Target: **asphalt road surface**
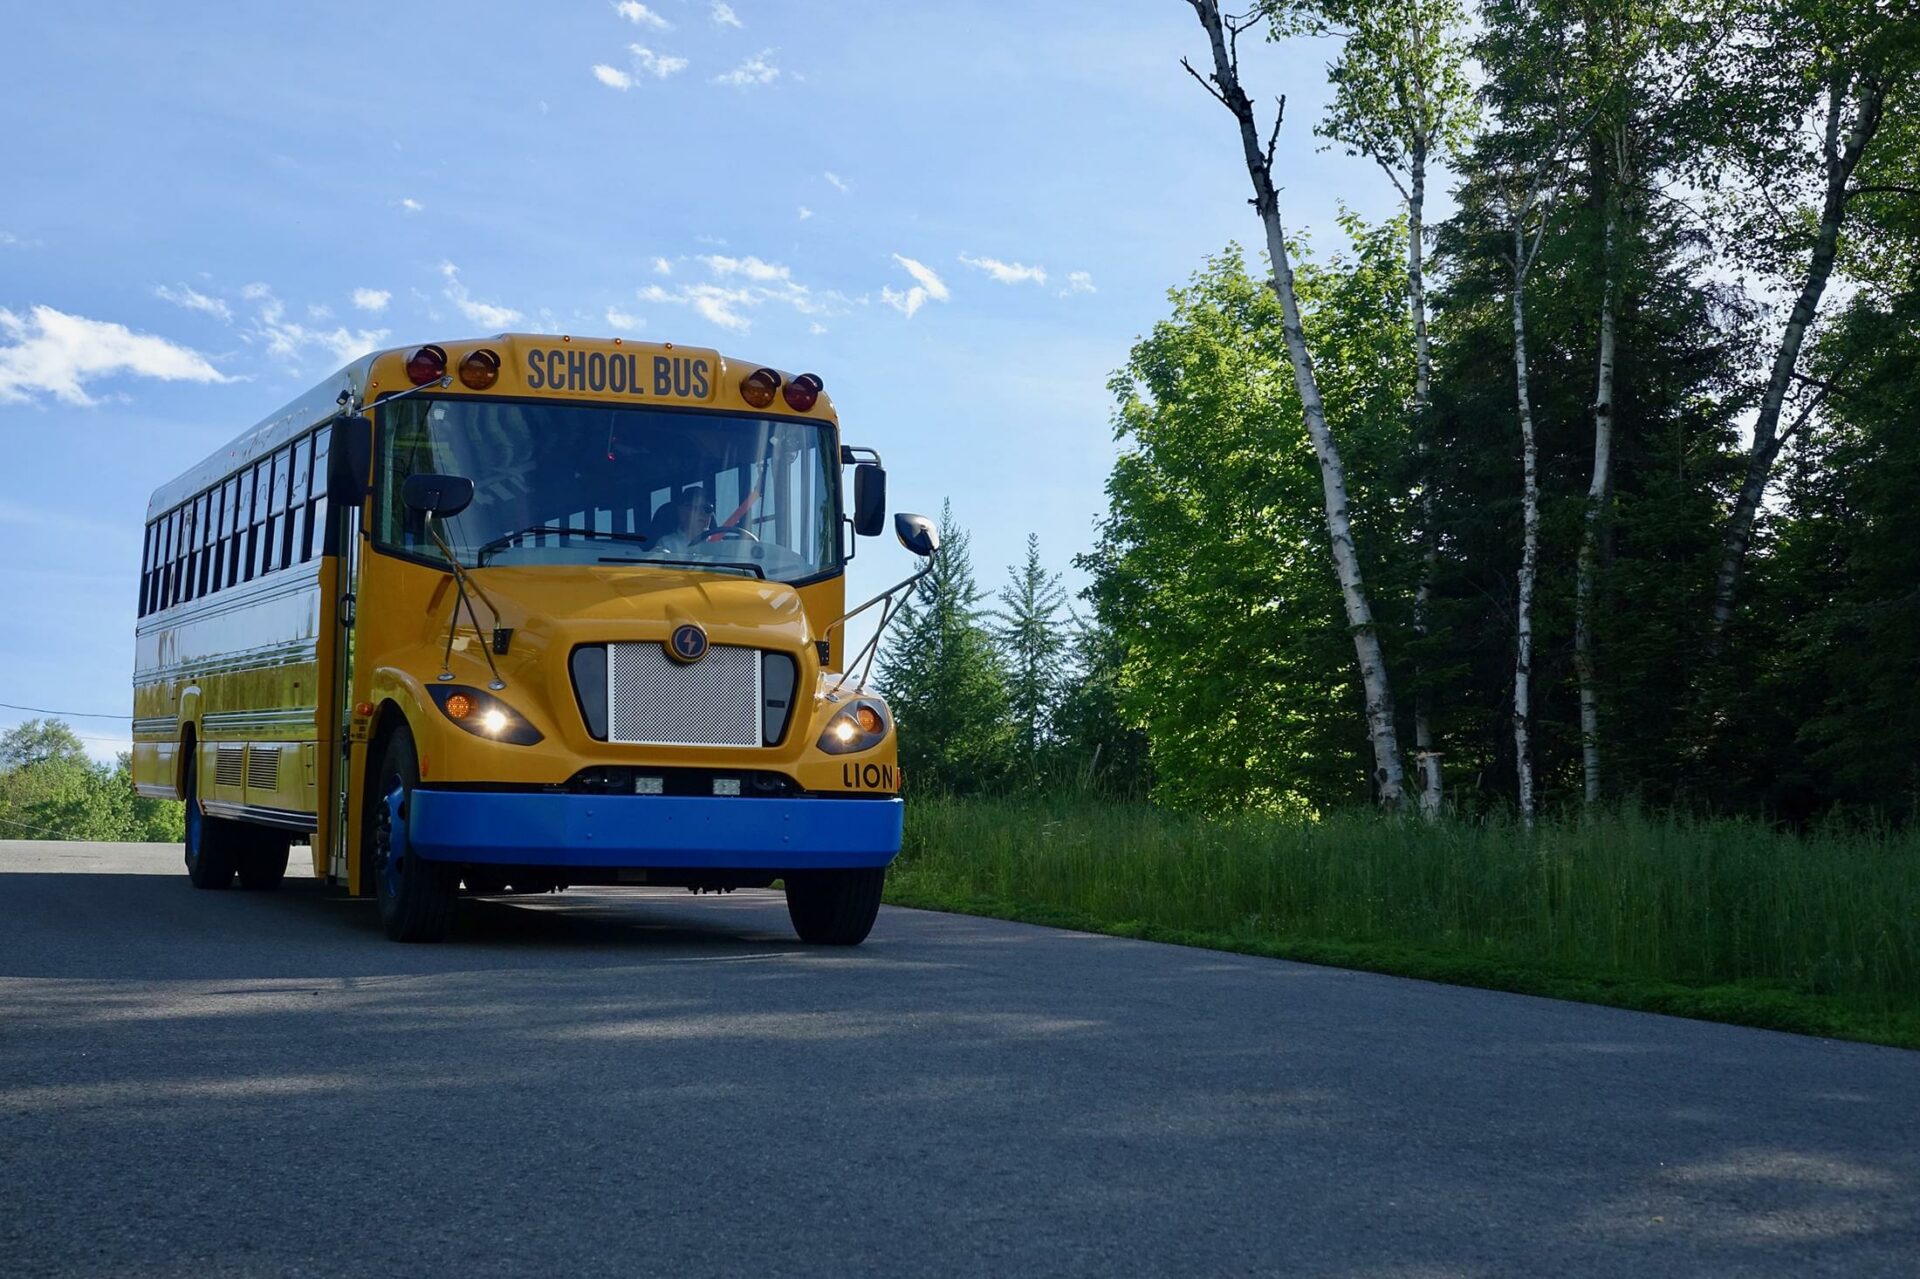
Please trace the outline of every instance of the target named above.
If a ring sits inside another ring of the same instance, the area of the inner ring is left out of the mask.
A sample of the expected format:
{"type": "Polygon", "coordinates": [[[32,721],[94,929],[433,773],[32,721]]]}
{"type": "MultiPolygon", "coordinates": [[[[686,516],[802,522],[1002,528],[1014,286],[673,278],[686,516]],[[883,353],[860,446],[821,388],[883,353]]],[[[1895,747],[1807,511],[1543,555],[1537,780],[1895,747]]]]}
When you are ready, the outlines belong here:
{"type": "Polygon", "coordinates": [[[388,944],[371,906],[295,878],[275,895],[191,890],[173,847],[0,842],[0,1275],[1270,1274],[1383,1275],[1920,1274],[1920,1054],[953,916],[887,909],[863,949],[821,952],[794,942],[777,894],[598,891],[463,903],[453,941],[433,947],[388,944]]]}

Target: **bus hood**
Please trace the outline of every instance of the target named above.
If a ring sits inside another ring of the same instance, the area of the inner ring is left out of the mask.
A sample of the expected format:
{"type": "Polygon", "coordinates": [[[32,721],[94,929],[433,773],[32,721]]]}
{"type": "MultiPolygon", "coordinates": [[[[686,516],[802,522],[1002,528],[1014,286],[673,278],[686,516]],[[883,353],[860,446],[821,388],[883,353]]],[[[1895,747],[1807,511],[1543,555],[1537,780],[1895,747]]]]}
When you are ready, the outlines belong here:
{"type": "MultiPolygon", "coordinates": [[[[500,611],[499,625],[516,631],[512,647],[519,650],[523,638],[535,645],[665,639],[676,627],[690,622],[702,628],[711,643],[798,651],[815,639],[798,590],[784,583],[727,575],[648,568],[581,568],[501,567],[471,571],[470,579],[500,611]]],[[[482,626],[493,624],[484,599],[473,600],[482,626]]],[[[436,599],[434,612],[442,617],[451,600],[436,599]]],[[[450,579],[442,594],[450,598],[454,591],[450,579]]]]}

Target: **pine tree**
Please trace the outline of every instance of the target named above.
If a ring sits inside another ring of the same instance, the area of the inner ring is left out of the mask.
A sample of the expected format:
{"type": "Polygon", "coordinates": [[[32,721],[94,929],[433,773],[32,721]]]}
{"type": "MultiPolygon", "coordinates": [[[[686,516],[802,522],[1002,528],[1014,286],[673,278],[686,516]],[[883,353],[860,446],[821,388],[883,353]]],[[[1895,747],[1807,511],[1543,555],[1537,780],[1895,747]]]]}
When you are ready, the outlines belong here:
{"type": "Polygon", "coordinates": [[[900,727],[900,760],[904,774],[917,787],[962,794],[997,784],[1007,773],[1015,736],[1008,710],[1007,681],[992,639],[981,623],[979,592],[970,562],[969,535],[956,523],[949,500],[943,504],[940,522],[941,547],[931,574],[920,583],[900,613],[879,666],[877,682],[893,708],[900,727]]]}
{"type": "Polygon", "coordinates": [[[1050,714],[1061,682],[1062,662],[1069,638],[1059,622],[1066,595],[1057,574],[1047,574],[1039,556],[1037,534],[1029,533],[1024,564],[1008,568],[1009,584],[997,594],[1003,609],[991,612],[991,634],[999,648],[1008,683],[1008,703],[1023,764],[1031,770],[1050,735],[1050,714]]]}

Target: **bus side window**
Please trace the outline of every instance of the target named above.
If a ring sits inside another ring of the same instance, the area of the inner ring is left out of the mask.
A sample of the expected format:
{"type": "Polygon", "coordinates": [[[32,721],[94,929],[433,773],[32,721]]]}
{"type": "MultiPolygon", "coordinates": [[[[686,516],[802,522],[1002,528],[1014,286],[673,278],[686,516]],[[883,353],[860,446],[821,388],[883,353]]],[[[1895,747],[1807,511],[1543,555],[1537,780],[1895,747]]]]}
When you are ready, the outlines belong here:
{"type": "Polygon", "coordinates": [[[202,526],[199,541],[201,549],[201,562],[197,577],[197,589],[203,597],[218,590],[217,558],[220,487],[216,485],[202,499],[202,526]]]}
{"type": "Polygon", "coordinates": [[[314,437],[314,456],[311,472],[311,497],[307,504],[304,559],[317,557],[325,553],[325,534],[328,515],[327,497],[331,427],[322,427],[314,437]]]}
{"type": "Polygon", "coordinates": [[[241,521],[241,478],[233,475],[226,482],[226,512],[223,522],[223,546],[224,584],[230,588],[239,581],[238,564],[240,539],[239,533],[243,525],[241,521]]]}
{"type": "Polygon", "coordinates": [[[144,617],[148,611],[148,603],[152,557],[152,540],[153,530],[150,523],[144,528],[142,558],[139,579],[137,610],[137,616],[144,617]]]}
{"type": "Polygon", "coordinates": [[[262,482],[263,486],[257,506],[264,511],[262,531],[259,547],[259,561],[258,574],[263,576],[278,567],[277,549],[279,544],[280,516],[284,503],[282,496],[286,486],[286,477],[284,469],[284,453],[276,452],[263,462],[262,482]]]}
{"type": "Polygon", "coordinates": [[[171,606],[174,577],[173,558],[175,513],[170,511],[161,519],[161,533],[159,579],[157,599],[157,608],[164,609],[171,606]]]}
{"type": "Polygon", "coordinates": [[[268,464],[263,461],[252,466],[244,477],[244,494],[248,510],[246,544],[243,553],[243,566],[244,580],[251,581],[257,575],[259,560],[259,548],[264,517],[264,489],[266,477],[263,473],[268,464]]]}
{"type": "Polygon", "coordinates": [[[192,586],[196,598],[204,598],[209,592],[209,572],[214,529],[213,511],[214,494],[210,491],[200,495],[196,502],[195,545],[195,565],[192,586]]]}
{"type": "Polygon", "coordinates": [[[308,435],[297,438],[291,446],[291,473],[283,535],[282,564],[289,566],[306,560],[304,548],[304,518],[311,478],[311,455],[312,437],[308,435]]]}
{"type": "Polygon", "coordinates": [[[198,516],[198,497],[188,500],[183,509],[183,547],[181,559],[181,600],[189,603],[195,596],[195,576],[198,560],[198,539],[200,531],[198,516]]]}

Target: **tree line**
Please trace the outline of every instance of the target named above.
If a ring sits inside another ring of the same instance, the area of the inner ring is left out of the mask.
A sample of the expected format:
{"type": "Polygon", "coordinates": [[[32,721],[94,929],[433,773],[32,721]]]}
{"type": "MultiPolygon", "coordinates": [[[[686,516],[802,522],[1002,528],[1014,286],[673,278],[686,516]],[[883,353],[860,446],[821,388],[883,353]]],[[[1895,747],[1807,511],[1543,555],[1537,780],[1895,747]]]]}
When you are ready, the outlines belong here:
{"type": "MultiPolygon", "coordinates": [[[[1529,822],[1538,810],[1628,801],[1809,820],[1839,809],[1905,819],[1920,811],[1920,345],[1920,9],[1905,0],[1646,0],[1273,2],[1230,16],[1211,0],[1188,0],[1205,46],[1184,68],[1224,108],[1217,142],[1245,164],[1265,253],[1252,262],[1233,244],[1203,263],[1112,379],[1119,442],[1081,617],[1038,666],[1007,591],[986,608],[958,557],[927,583],[881,674],[900,702],[909,777],[965,788],[1033,762],[1032,776],[1101,778],[1178,806],[1511,808],[1529,822]],[[1325,249],[1285,223],[1285,96],[1257,96],[1242,80],[1241,40],[1315,40],[1327,50],[1331,104],[1314,132],[1393,185],[1402,209],[1383,223],[1345,214],[1325,249]],[[1031,672],[1062,662],[1043,710],[1031,672]],[[1433,182],[1447,183],[1453,211],[1428,217],[1433,182]]],[[[1035,604],[1048,579],[1033,553],[1008,590],[1035,604]]]]}
{"type": "Polygon", "coordinates": [[[0,839],[179,842],[184,837],[184,811],[182,803],[138,797],[132,785],[130,753],[121,752],[112,765],[97,763],[88,756],[79,737],[63,721],[34,718],[0,734],[0,839]]]}

